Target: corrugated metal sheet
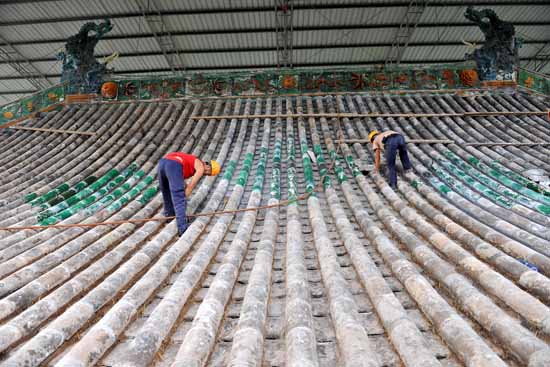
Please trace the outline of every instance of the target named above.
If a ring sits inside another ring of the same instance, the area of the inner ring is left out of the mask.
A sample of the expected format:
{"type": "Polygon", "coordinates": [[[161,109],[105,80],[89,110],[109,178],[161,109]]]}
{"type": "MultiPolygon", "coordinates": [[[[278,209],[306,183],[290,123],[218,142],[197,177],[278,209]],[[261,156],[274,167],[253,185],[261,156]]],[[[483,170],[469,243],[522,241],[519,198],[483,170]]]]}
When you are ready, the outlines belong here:
{"type": "Polygon", "coordinates": [[[28,80],[22,79],[13,79],[11,80],[0,80],[0,92],[14,91],[27,90],[34,90],[35,88],[28,80]]]}
{"type": "Polygon", "coordinates": [[[58,52],[64,49],[64,43],[53,43],[51,44],[39,44],[29,45],[17,46],[18,51],[25,56],[29,58],[36,59],[51,58],[55,58],[58,52]]]}
{"type": "MultiPolygon", "coordinates": [[[[457,42],[464,40],[471,42],[482,42],[484,39],[483,33],[479,29],[471,27],[449,27],[445,28],[441,27],[435,28],[417,28],[411,39],[411,42],[457,42]]],[[[542,42],[550,40],[550,25],[543,26],[537,25],[539,26],[516,26],[516,35],[526,41],[540,41],[542,42]]]]}
{"type": "Polygon", "coordinates": [[[359,25],[382,24],[400,23],[406,11],[406,7],[393,8],[383,7],[378,8],[364,8],[350,9],[346,8],[337,10],[331,9],[318,9],[303,11],[296,11],[295,16],[296,24],[300,26],[347,25],[359,25]]]}
{"type": "Polygon", "coordinates": [[[133,39],[127,39],[107,40],[100,42],[96,48],[96,53],[102,55],[106,54],[110,54],[114,52],[118,52],[121,54],[125,53],[148,52],[162,52],[157,42],[154,38],[135,38],[133,39]]]}
{"type": "MultiPolygon", "coordinates": [[[[106,55],[117,51],[123,55],[111,65],[118,71],[168,69],[168,65],[145,19],[141,15],[135,0],[97,1],[68,0],[2,5],[0,13],[0,35],[12,42],[25,42],[30,43],[16,46],[19,52],[28,58],[49,60],[33,63],[42,73],[55,74],[60,73],[60,63],[54,60],[56,53],[65,46],[63,40],[76,33],[85,21],[63,21],[68,18],[93,16],[98,21],[111,15],[130,14],[123,18],[116,16],[113,20],[114,28],[108,37],[145,34],[149,37],[130,37],[122,39],[107,39],[100,42],[96,49],[97,54],[106,55]],[[5,23],[15,21],[31,23],[6,26],[5,23]],[[50,43],[31,43],[36,40],[52,40],[58,40],[50,43]],[[59,19],[56,22],[29,21],[59,19]],[[123,56],[137,53],[147,54],[142,56],[123,56]]],[[[209,69],[245,66],[273,66],[276,62],[276,34],[271,31],[276,26],[272,0],[156,0],[155,5],[163,12],[184,12],[179,15],[164,15],[167,30],[174,33],[175,46],[183,52],[182,57],[187,67],[209,69]],[[204,14],[185,14],[185,11],[204,10],[204,14]],[[215,52],[220,49],[245,49],[232,52],[215,52]],[[263,32],[253,32],[261,28],[263,32]]],[[[403,4],[403,0],[295,0],[293,43],[295,47],[294,62],[298,64],[324,64],[367,63],[383,61],[406,12],[406,6],[384,6],[393,3],[403,4]],[[320,9],[315,6],[333,5],[331,9],[320,9]],[[338,27],[357,27],[366,26],[360,29],[338,29],[338,27]],[[349,4],[361,4],[356,8],[349,8],[349,4]],[[345,47],[352,45],[365,45],[365,47],[345,47]],[[331,29],[307,30],[322,27],[331,29]],[[365,8],[364,4],[375,4],[365,8]],[[306,11],[299,7],[310,7],[306,11]]],[[[445,0],[458,5],[441,7],[433,0],[421,18],[421,24],[444,24],[436,27],[419,26],[411,38],[410,43],[441,43],[436,46],[408,47],[403,58],[404,62],[418,60],[429,61],[461,59],[469,48],[459,44],[462,40],[478,43],[484,39],[481,31],[473,26],[449,27],[447,23],[468,23],[463,15],[466,8],[461,0],[445,0]]],[[[518,36],[528,41],[550,41],[550,5],[542,3],[538,5],[493,6],[501,18],[511,21],[549,23],[546,25],[524,25],[516,27],[518,36]]],[[[525,44],[520,51],[521,57],[533,56],[542,44],[525,44]]],[[[17,72],[6,64],[0,64],[0,76],[16,76],[17,72]]],[[[2,86],[16,90],[26,85],[16,80],[4,80],[2,86]]],[[[484,0],[485,5],[498,0],[484,0]]]]}
{"type": "MultiPolygon", "coordinates": [[[[493,6],[491,7],[498,15],[502,19],[507,21],[524,22],[537,22],[548,21],[550,18],[550,3],[544,5],[514,6],[493,6]]],[[[440,7],[428,7],[424,13],[421,22],[424,23],[442,23],[466,21],[464,14],[467,8],[466,5],[462,7],[448,7],[444,8],[440,7]]]]}
{"type": "MultiPolygon", "coordinates": [[[[39,62],[34,62],[33,65],[44,74],[60,74],[61,72],[61,62],[56,60],[57,61],[39,62]]],[[[59,83],[58,77],[55,81],[55,83],[59,83]]]]}
{"type": "Polygon", "coordinates": [[[167,69],[168,65],[165,59],[162,55],[158,55],[154,56],[139,56],[120,58],[113,62],[112,66],[117,70],[134,70],[161,69],[167,69]]]}
{"type": "Polygon", "coordinates": [[[543,26],[520,26],[516,27],[516,34],[520,37],[526,40],[543,40],[547,42],[550,38],[550,24],[543,26]]]}
{"type": "Polygon", "coordinates": [[[462,47],[448,46],[432,47],[434,46],[425,46],[421,47],[407,48],[404,53],[403,60],[416,62],[418,61],[438,59],[440,60],[444,60],[461,59],[467,51],[466,46],[462,47]]]}
{"type": "Polygon", "coordinates": [[[0,64],[0,77],[3,77],[17,75],[17,73],[12,67],[7,64],[0,64]]]}
{"type": "MultiPolygon", "coordinates": [[[[395,32],[384,29],[371,30],[357,29],[356,30],[338,31],[327,30],[315,31],[307,31],[294,33],[294,47],[300,47],[335,45],[368,44],[384,44],[391,43],[395,32]]],[[[230,33],[210,35],[177,36],[176,39],[182,50],[204,50],[215,49],[276,47],[275,33],[270,32],[260,32],[256,33],[238,34],[230,33]]]]}
{"type": "Polygon", "coordinates": [[[300,32],[295,34],[295,45],[300,45],[304,46],[311,45],[335,45],[358,44],[378,44],[391,43],[394,37],[395,31],[386,29],[378,29],[374,30],[370,29],[352,29],[354,30],[336,31],[314,31],[300,32]]]}
{"type": "Polygon", "coordinates": [[[379,60],[384,58],[386,51],[386,47],[371,47],[367,49],[365,48],[356,49],[352,48],[348,49],[337,49],[325,48],[314,50],[304,50],[296,51],[296,56],[295,60],[297,64],[323,64],[327,60],[332,63],[338,63],[361,62],[379,60]]]}

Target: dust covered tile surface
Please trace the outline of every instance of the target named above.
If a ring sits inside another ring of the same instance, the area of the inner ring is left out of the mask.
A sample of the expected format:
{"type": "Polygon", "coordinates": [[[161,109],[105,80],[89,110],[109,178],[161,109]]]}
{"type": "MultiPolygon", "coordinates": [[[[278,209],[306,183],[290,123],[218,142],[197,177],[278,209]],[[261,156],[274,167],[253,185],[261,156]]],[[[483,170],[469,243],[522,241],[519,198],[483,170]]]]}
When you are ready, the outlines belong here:
{"type": "Polygon", "coordinates": [[[495,93],[449,94],[307,96],[71,106],[37,121],[40,127],[98,132],[94,137],[19,130],[0,134],[0,227],[87,223],[158,217],[164,215],[156,175],[158,161],[169,151],[188,151],[206,160],[215,158],[223,165],[220,176],[203,179],[188,200],[188,214],[264,206],[263,210],[194,217],[187,232],[178,238],[174,221],[0,232],[0,366],[300,366],[550,366],[549,336],[550,332],[550,193],[521,174],[532,167],[550,172],[550,145],[465,146],[473,142],[550,142],[550,124],[538,115],[448,116],[456,112],[535,111],[549,109],[548,103],[528,95],[495,93]],[[413,170],[399,173],[398,190],[390,189],[384,176],[364,171],[374,160],[368,144],[339,143],[339,139],[365,139],[373,129],[399,131],[408,139],[448,139],[457,144],[408,144],[413,170]],[[293,117],[247,119],[247,115],[287,114],[333,113],[447,114],[443,116],[355,118],[293,117]],[[190,119],[210,115],[239,115],[239,119],[190,119]]]}

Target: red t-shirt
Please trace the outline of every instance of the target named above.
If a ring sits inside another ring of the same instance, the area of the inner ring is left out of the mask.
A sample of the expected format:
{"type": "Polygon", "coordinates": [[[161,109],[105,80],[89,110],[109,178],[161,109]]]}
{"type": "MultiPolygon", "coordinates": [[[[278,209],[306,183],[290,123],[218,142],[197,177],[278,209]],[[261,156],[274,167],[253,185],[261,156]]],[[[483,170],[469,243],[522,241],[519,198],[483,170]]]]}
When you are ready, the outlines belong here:
{"type": "Polygon", "coordinates": [[[179,152],[173,152],[168,154],[163,158],[179,162],[183,168],[183,175],[184,179],[191,177],[195,174],[195,170],[194,165],[197,158],[193,155],[179,152]]]}

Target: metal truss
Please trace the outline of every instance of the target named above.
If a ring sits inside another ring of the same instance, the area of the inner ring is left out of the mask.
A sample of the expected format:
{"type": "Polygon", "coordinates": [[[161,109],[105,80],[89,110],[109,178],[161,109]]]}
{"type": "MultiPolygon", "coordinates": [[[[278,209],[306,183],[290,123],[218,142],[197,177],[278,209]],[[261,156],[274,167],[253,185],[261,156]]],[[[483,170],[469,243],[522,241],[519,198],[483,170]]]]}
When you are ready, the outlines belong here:
{"type": "Polygon", "coordinates": [[[153,34],[168,64],[171,71],[176,74],[182,74],[185,70],[185,65],[175,43],[173,35],[169,31],[163,18],[163,14],[155,4],[155,2],[150,0],[135,0],[142,14],[153,34]]]}
{"type": "Polygon", "coordinates": [[[275,0],[275,14],[276,34],[277,56],[277,68],[292,68],[293,64],[293,0],[275,0]]]}
{"type": "Polygon", "coordinates": [[[550,42],[547,42],[538,49],[535,54],[531,57],[530,61],[523,65],[524,68],[533,70],[537,72],[541,72],[550,62],[550,42]]]}
{"type": "Polygon", "coordinates": [[[0,60],[8,64],[38,90],[44,89],[53,85],[40,70],[39,70],[24,56],[5,39],[0,35],[0,60]]]}
{"type": "Polygon", "coordinates": [[[400,24],[393,41],[392,45],[385,58],[385,66],[386,68],[399,65],[406,49],[419,22],[427,6],[428,0],[423,0],[419,1],[411,0],[408,5],[406,13],[400,24]]]}

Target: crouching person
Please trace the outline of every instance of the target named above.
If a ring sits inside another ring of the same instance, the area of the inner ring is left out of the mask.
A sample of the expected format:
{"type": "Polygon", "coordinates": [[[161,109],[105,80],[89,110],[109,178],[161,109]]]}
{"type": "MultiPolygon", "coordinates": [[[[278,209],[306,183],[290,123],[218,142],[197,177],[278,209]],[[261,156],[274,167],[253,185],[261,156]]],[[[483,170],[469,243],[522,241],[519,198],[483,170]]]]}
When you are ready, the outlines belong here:
{"type": "Polygon", "coordinates": [[[381,150],[385,153],[387,168],[388,166],[389,183],[390,187],[395,190],[397,186],[396,157],[398,152],[404,170],[408,170],[412,168],[409,158],[406,143],[404,138],[401,134],[394,131],[389,130],[383,132],[371,131],[368,136],[369,141],[372,143],[375,156],[375,163],[376,171],[379,172],[381,159],[381,150]]]}
{"type": "Polygon", "coordinates": [[[159,161],[158,170],[159,187],[163,197],[164,205],[164,216],[176,216],[178,232],[180,236],[185,232],[188,226],[186,214],[187,199],[203,175],[215,176],[220,172],[220,165],[215,161],[206,162],[199,159],[193,155],[180,152],[173,152],[168,154],[159,161]],[[191,178],[187,185],[185,180],[191,178]]]}

